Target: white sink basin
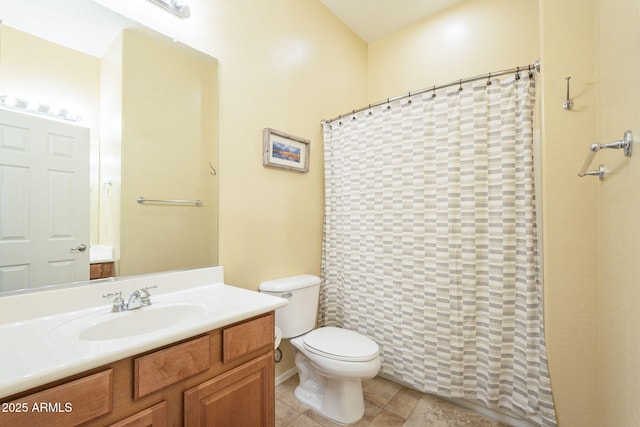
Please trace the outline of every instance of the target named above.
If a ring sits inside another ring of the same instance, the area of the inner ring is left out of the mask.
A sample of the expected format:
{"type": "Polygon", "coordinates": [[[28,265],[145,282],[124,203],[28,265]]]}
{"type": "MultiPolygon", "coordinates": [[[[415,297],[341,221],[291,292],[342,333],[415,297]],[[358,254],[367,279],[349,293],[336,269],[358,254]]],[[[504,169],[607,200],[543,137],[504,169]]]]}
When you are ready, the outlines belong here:
{"type": "Polygon", "coordinates": [[[122,339],[145,334],[149,334],[182,326],[186,324],[203,318],[207,311],[203,305],[191,303],[162,303],[158,305],[153,305],[134,310],[116,313],[101,311],[88,314],[60,324],[50,331],[50,336],[56,338],[74,336],[83,341],[101,341],[122,339]]]}
{"type": "Polygon", "coordinates": [[[201,306],[185,304],[174,305],[155,307],[151,306],[121,313],[111,313],[113,317],[109,319],[95,323],[80,332],[78,336],[81,340],[90,341],[97,341],[119,339],[159,331],[176,325],[186,321],[190,321],[202,316],[205,310],[201,306]]]}

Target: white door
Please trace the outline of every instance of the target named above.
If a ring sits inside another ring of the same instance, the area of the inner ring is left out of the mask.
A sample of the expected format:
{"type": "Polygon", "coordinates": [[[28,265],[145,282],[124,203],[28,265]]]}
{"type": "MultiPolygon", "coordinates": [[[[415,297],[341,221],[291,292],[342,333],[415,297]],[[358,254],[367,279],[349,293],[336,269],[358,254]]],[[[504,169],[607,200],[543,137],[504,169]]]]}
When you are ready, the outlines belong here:
{"type": "Polygon", "coordinates": [[[10,111],[0,110],[0,291],[4,291],[77,281],[89,280],[89,130],[81,127],[10,111]]]}

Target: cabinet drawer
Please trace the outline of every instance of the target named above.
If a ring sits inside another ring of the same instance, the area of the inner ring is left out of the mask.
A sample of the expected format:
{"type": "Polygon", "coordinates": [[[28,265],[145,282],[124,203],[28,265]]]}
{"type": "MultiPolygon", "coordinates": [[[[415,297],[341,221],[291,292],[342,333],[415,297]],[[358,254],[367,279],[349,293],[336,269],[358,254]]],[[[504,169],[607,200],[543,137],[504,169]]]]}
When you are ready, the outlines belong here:
{"type": "Polygon", "coordinates": [[[152,353],[135,359],[134,364],[134,396],[135,400],[206,370],[210,367],[210,336],[205,336],[152,353]]]}
{"type": "Polygon", "coordinates": [[[273,315],[269,315],[254,319],[244,323],[223,329],[223,362],[226,363],[242,357],[247,354],[266,346],[273,348],[274,324],[273,315]]]}
{"type": "Polygon", "coordinates": [[[0,414],[0,425],[13,427],[26,426],[30,427],[34,426],[63,427],[75,426],[111,412],[112,408],[113,369],[104,371],[73,381],[15,400],[9,404],[16,408],[25,409],[25,412],[9,412],[0,414]]]}
{"type": "Polygon", "coordinates": [[[111,425],[110,427],[166,427],[168,423],[167,410],[167,401],[163,401],[149,408],[139,412],[121,421],[111,425]]]}

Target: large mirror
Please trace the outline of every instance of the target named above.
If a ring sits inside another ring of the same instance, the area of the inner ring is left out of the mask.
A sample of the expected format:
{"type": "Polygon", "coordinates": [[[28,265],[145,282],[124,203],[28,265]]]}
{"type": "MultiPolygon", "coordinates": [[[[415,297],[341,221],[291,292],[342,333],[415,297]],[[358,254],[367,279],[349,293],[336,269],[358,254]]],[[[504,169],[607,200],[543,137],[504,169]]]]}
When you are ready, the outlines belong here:
{"type": "Polygon", "coordinates": [[[217,264],[218,168],[217,60],[139,25],[89,0],[0,0],[0,201],[0,294],[88,280],[91,272],[94,276],[131,275],[217,264]],[[61,119],[60,112],[71,112],[61,119]]]}

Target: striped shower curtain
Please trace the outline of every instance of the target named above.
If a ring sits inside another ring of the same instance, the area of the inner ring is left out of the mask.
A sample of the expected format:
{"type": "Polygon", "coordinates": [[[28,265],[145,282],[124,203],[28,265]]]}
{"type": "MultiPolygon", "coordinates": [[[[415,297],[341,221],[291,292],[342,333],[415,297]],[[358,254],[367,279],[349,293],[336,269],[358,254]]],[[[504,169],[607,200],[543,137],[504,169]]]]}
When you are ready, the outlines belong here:
{"type": "Polygon", "coordinates": [[[539,425],[556,425],[544,340],[542,294],[537,235],[533,161],[533,118],[535,99],[535,75],[521,74],[470,83],[409,97],[324,124],[326,209],[323,240],[320,324],[340,326],[360,331],[381,345],[382,373],[422,391],[444,396],[483,402],[488,408],[508,410],[539,425]]]}

